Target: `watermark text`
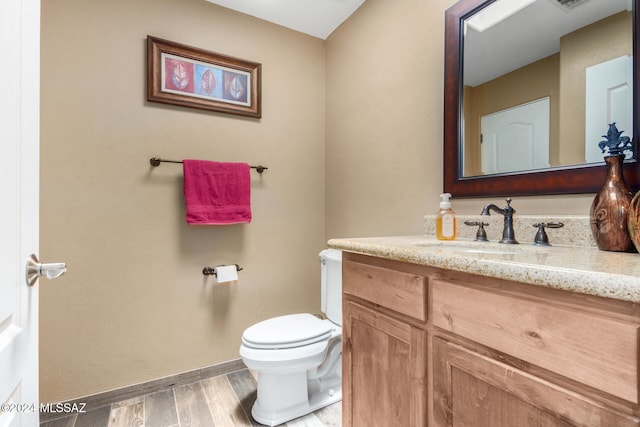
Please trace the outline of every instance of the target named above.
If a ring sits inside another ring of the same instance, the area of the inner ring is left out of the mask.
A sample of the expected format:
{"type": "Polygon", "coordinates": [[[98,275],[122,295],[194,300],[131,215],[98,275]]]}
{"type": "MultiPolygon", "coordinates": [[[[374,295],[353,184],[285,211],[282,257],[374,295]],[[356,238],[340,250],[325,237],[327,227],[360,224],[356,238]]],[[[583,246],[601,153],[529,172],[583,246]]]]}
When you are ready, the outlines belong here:
{"type": "Polygon", "coordinates": [[[77,413],[86,413],[86,403],[78,403],[62,402],[60,403],[8,403],[0,404],[0,413],[23,413],[27,412],[54,413],[68,414],[77,413]]]}

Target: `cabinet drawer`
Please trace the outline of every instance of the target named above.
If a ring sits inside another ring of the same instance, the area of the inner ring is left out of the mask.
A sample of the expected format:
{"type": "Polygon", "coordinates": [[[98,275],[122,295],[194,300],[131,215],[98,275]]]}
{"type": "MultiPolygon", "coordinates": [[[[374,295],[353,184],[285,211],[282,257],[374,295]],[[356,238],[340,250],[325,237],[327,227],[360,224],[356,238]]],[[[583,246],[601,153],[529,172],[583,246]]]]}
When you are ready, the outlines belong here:
{"type": "Polygon", "coordinates": [[[540,301],[519,298],[515,296],[496,293],[459,283],[434,279],[432,283],[432,305],[433,325],[533,364],[634,403],[638,403],[638,325],[592,313],[578,311],[570,307],[556,306],[540,301]]]}
{"type": "Polygon", "coordinates": [[[343,260],[343,292],[358,297],[387,308],[425,322],[427,317],[426,306],[426,277],[414,274],[366,264],[343,260]]]}

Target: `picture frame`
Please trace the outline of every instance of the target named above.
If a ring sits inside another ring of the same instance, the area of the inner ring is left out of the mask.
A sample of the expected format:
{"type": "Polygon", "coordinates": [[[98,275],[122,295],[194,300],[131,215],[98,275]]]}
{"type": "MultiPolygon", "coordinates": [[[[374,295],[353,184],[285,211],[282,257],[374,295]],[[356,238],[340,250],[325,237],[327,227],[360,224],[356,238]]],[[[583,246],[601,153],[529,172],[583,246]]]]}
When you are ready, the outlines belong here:
{"type": "Polygon", "coordinates": [[[147,100],[150,101],[257,118],[261,118],[261,64],[197,48],[147,35],[147,100]]]}

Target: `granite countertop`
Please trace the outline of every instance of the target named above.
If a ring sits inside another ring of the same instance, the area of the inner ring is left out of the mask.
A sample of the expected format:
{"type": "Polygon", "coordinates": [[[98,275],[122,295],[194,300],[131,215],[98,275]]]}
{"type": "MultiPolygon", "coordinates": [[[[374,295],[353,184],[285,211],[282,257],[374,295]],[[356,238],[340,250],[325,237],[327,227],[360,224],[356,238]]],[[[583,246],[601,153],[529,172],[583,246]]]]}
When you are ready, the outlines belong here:
{"type": "Polygon", "coordinates": [[[420,235],[416,236],[404,236],[333,239],[329,240],[328,246],[332,248],[417,264],[515,281],[569,291],[633,302],[640,302],[640,254],[602,251],[592,247],[554,245],[550,247],[538,247],[531,244],[507,245],[492,243],[475,242],[470,239],[461,239],[451,242],[441,242],[430,236],[420,235]]]}

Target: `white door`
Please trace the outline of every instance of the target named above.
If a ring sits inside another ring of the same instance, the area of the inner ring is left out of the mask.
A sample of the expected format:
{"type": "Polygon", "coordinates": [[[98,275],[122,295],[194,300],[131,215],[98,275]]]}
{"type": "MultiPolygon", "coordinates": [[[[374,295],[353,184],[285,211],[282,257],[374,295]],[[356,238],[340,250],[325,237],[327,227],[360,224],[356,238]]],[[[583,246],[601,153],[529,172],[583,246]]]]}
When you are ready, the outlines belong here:
{"type": "MultiPolygon", "coordinates": [[[[605,139],[601,136],[606,134],[609,124],[615,122],[618,129],[626,132],[622,135],[633,137],[633,100],[632,96],[633,72],[632,58],[628,56],[623,56],[591,67],[586,68],[585,138],[585,157],[586,163],[603,162],[603,154],[598,146],[599,142],[605,139]]],[[[631,157],[630,152],[627,157],[631,157]]]]}
{"type": "Polygon", "coordinates": [[[3,0],[0,16],[0,80],[3,84],[0,99],[0,332],[0,414],[0,427],[11,426],[36,427],[39,420],[38,401],[38,285],[30,287],[25,283],[25,263],[28,256],[38,251],[39,151],[39,70],[40,0],[3,0]]]}
{"type": "Polygon", "coordinates": [[[482,146],[481,151],[482,174],[502,173],[544,168],[549,167],[549,98],[543,98],[538,100],[481,117],[482,146]]]}

